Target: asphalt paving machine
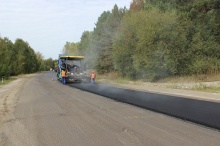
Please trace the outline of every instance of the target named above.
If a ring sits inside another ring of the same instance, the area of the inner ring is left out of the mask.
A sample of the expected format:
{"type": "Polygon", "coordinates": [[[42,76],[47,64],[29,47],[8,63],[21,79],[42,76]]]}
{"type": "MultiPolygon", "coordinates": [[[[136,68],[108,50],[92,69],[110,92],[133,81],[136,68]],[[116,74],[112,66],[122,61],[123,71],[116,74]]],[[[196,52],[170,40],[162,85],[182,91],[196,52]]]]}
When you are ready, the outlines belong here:
{"type": "Polygon", "coordinates": [[[86,67],[84,63],[84,56],[72,56],[61,54],[59,54],[58,61],[57,78],[58,80],[62,81],[62,76],[61,74],[63,69],[66,73],[66,82],[90,82],[90,76],[86,71],[86,67]]]}

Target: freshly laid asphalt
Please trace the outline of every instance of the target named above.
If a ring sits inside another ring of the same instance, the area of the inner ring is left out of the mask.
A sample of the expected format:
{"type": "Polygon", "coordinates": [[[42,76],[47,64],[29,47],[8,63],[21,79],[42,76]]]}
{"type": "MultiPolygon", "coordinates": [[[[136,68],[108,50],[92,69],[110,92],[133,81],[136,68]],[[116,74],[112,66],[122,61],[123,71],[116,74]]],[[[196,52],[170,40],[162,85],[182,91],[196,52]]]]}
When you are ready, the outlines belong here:
{"type": "Polygon", "coordinates": [[[213,128],[220,130],[220,103],[198,100],[175,96],[152,93],[127,89],[119,88],[112,86],[104,84],[93,84],[79,83],[69,84],[70,86],[83,90],[103,96],[110,98],[114,100],[130,104],[144,108],[161,113],[179,118],[185,120],[193,122],[213,128]]]}

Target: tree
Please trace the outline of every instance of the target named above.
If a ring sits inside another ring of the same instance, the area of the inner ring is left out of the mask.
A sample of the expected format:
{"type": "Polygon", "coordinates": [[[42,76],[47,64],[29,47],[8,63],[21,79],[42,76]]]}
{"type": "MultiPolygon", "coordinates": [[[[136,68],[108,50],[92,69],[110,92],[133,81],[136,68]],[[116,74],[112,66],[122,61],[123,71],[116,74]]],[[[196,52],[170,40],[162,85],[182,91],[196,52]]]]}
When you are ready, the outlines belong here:
{"type": "Polygon", "coordinates": [[[132,0],[129,11],[125,9],[119,9],[116,4],[112,10],[113,11],[104,11],[100,16],[93,31],[90,32],[86,31],[82,34],[81,41],[77,47],[79,52],[78,53],[86,56],[86,62],[100,73],[116,71],[123,76],[133,79],[147,79],[152,81],[169,76],[178,75],[184,75],[214,73],[219,73],[220,69],[220,4],[219,0],[136,0],[132,0]]]}
{"type": "Polygon", "coordinates": [[[88,31],[87,31],[83,32],[83,33],[81,37],[80,44],[79,42],[78,50],[80,55],[86,55],[88,50],[89,50],[90,46],[90,34],[92,34],[88,31]]]}
{"type": "Polygon", "coordinates": [[[130,5],[130,11],[133,12],[137,12],[143,10],[144,6],[144,0],[133,0],[130,5]]]}
{"type": "Polygon", "coordinates": [[[143,11],[134,13],[130,13],[125,16],[122,23],[123,30],[119,33],[119,37],[115,40],[114,44],[113,55],[115,60],[114,65],[123,75],[133,79],[146,79],[153,80],[171,75],[178,74],[179,59],[174,57],[180,56],[184,56],[183,52],[185,48],[186,38],[185,33],[179,33],[180,29],[178,21],[177,16],[175,12],[170,12],[162,13],[158,10],[155,9],[147,12],[143,11]]]}
{"type": "Polygon", "coordinates": [[[66,42],[66,44],[65,44],[62,52],[65,54],[74,55],[78,55],[79,54],[78,47],[79,43],[76,43],[66,42]]]}
{"type": "Polygon", "coordinates": [[[13,68],[13,62],[14,62],[12,57],[14,57],[11,55],[15,55],[13,53],[13,43],[7,38],[0,38],[0,76],[8,77],[9,76],[13,73],[12,66],[13,68]]]}
{"type": "Polygon", "coordinates": [[[7,38],[3,38],[5,39],[0,38],[0,76],[6,76],[17,75],[23,73],[32,73],[37,71],[39,67],[39,65],[34,50],[30,47],[28,43],[23,41],[22,39],[16,39],[16,40],[14,44],[7,38]]]}
{"type": "Polygon", "coordinates": [[[16,56],[17,64],[16,63],[17,67],[17,74],[26,73],[32,73],[38,70],[39,65],[38,64],[37,57],[34,51],[29,45],[26,41],[25,43],[22,39],[16,39],[15,44],[14,43],[15,50],[17,54],[16,56]]]}
{"type": "Polygon", "coordinates": [[[96,27],[94,30],[94,38],[97,49],[98,55],[97,63],[96,68],[99,73],[109,72],[114,70],[112,56],[112,50],[113,42],[115,35],[118,30],[119,26],[120,28],[120,23],[125,11],[126,10],[121,9],[119,10],[117,5],[115,5],[111,12],[104,12],[100,17],[97,22],[96,27]]]}
{"type": "Polygon", "coordinates": [[[46,70],[44,64],[43,65],[44,57],[42,54],[43,53],[37,52],[36,53],[36,57],[38,64],[38,69],[39,71],[43,71],[46,70]]]}
{"type": "Polygon", "coordinates": [[[93,32],[86,31],[82,34],[78,49],[79,50],[79,54],[85,56],[85,58],[84,63],[86,67],[87,65],[87,68],[95,68],[96,63],[97,59],[97,54],[98,56],[97,50],[95,46],[94,39],[92,39],[93,37],[93,32]]]}

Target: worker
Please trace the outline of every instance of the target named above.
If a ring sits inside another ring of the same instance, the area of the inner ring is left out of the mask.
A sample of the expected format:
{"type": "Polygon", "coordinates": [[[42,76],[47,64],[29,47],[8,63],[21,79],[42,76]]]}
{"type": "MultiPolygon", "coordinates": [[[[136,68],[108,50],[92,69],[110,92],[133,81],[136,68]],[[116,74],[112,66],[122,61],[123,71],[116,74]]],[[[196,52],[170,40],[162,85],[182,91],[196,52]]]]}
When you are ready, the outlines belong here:
{"type": "Polygon", "coordinates": [[[91,76],[91,80],[92,84],[95,84],[95,80],[96,76],[94,72],[92,72],[91,76]]]}
{"type": "Polygon", "coordinates": [[[62,70],[62,83],[65,84],[66,84],[66,74],[65,70],[62,70]]]}
{"type": "Polygon", "coordinates": [[[77,73],[77,67],[75,65],[74,69],[74,73],[77,73]]]}

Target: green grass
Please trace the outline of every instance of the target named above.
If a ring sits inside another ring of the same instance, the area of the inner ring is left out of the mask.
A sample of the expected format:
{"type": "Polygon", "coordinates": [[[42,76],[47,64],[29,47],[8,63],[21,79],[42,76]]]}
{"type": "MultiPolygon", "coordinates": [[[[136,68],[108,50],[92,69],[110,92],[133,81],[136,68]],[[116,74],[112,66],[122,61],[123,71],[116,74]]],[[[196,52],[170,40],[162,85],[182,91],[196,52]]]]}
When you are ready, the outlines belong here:
{"type": "Polygon", "coordinates": [[[17,80],[15,79],[17,78],[11,77],[5,79],[4,77],[3,82],[2,81],[2,77],[0,80],[0,86],[3,85],[7,84],[13,81],[13,80],[17,80]]]}
{"type": "Polygon", "coordinates": [[[220,87],[211,87],[203,85],[202,86],[191,88],[194,90],[202,91],[205,92],[209,92],[220,93],[220,87]]]}

